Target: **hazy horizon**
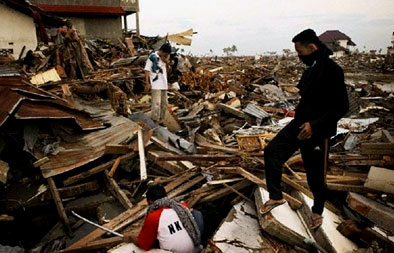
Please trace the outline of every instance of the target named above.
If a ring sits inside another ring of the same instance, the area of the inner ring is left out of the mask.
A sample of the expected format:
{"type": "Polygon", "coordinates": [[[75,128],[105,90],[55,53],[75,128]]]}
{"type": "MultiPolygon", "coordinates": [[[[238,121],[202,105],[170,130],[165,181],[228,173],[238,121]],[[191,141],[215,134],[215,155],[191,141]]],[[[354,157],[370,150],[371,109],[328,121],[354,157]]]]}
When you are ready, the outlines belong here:
{"type": "MultiPolygon", "coordinates": [[[[171,0],[166,1],[140,0],[140,29],[142,35],[151,36],[159,35],[164,36],[168,33],[177,33],[192,28],[198,33],[193,36],[193,41],[191,47],[183,47],[186,53],[190,52],[196,55],[207,55],[212,48],[214,55],[222,55],[225,47],[236,45],[238,50],[238,55],[253,55],[276,51],[280,55],[283,49],[289,49],[294,50],[291,40],[294,35],[307,28],[312,28],[319,35],[327,30],[339,30],[347,35],[356,43],[356,47],[361,51],[377,50],[381,49],[385,52],[390,43],[394,29],[394,0],[342,0],[323,1],[319,0],[299,0],[295,1],[277,0],[273,2],[266,0],[246,0],[242,1],[228,0],[207,0],[193,1],[171,0]]],[[[128,20],[128,28],[135,28],[135,15],[129,15],[128,20]]]]}

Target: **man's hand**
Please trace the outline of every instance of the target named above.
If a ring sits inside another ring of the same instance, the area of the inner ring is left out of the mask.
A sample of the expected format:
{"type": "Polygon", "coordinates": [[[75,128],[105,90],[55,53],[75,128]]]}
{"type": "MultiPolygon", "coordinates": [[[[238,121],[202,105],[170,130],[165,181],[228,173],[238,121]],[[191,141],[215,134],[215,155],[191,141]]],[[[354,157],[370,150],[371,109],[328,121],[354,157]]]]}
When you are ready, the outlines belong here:
{"type": "Polygon", "coordinates": [[[144,90],[145,92],[149,92],[149,91],[151,87],[150,83],[148,82],[146,82],[145,85],[145,89],[144,90]]]}
{"type": "Polygon", "coordinates": [[[301,131],[297,137],[299,140],[305,140],[310,139],[313,133],[311,125],[309,122],[307,122],[300,126],[301,131]]]}
{"type": "Polygon", "coordinates": [[[135,233],[129,232],[127,233],[126,233],[122,236],[124,236],[123,238],[124,242],[128,243],[132,243],[136,244],[137,242],[137,235],[133,234],[135,233]]]}

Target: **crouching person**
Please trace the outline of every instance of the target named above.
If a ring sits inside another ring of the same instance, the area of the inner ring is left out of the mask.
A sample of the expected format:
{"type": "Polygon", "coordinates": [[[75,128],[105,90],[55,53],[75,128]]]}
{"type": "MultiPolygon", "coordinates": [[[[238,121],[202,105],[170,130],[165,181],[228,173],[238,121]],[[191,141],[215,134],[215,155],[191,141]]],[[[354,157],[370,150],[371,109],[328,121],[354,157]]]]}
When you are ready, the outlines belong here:
{"type": "Polygon", "coordinates": [[[196,210],[190,210],[186,203],[181,204],[168,198],[165,189],[160,185],[151,185],[146,192],[146,197],[149,205],[143,226],[137,238],[131,238],[141,249],[148,250],[154,247],[155,243],[158,241],[160,248],[166,250],[178,253],[191,253],[200,252],[202,248],[201,243],[201,236],[200,229],[203,230],[203,225],[201,213],[196,210]]]}

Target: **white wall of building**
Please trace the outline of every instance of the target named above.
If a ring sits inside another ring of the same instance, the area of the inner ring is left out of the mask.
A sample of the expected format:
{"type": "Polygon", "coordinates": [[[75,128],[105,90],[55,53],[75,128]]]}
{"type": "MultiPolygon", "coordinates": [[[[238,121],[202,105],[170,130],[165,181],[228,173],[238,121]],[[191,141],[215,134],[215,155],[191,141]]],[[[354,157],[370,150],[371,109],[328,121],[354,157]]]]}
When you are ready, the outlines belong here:
{"type": "Polygon", "coordinates": [[[16,60],[18,58],[23,46],[27,46],[24,52],[25,55],[28,50],[33,50],[36,48],[37,44],[36,28],[32,17],[30,17],[20,12],[2,4],[0,4],[0,29],[1,33],[0,40],[0,49],[13,49],[13,56],[16,60]]]}
{"type": "Polygon", "coordinates": [[[343,57],[345,55],[345,51],[340,50],[340,51],[333,52],[333,57],[339,58],[337,57],[343,57]]]}
{"type": "Polygon", "coordinates": [[[347,48],[347,46],[348,40],[339,40],[337,41],[341,47],[347,48]]]}

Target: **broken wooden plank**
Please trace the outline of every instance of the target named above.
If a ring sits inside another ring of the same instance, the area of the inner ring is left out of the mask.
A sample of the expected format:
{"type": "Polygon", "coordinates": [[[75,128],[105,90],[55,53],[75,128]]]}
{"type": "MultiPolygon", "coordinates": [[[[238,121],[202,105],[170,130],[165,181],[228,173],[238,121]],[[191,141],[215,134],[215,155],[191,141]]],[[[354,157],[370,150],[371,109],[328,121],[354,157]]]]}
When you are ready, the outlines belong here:
{"type": "Polygon", "coordinates": [[[110,176],[108,171],[106,169],[104,172],[106,181],[108,186],[108,187],[113,194],[115,198],[119,199],[118,200],[126,210],[133,207],[133,205],[126,195],[120,188],[116,181],[111,177],[110,176]]]}
{"type": "Polygon", "coordinates": [[[219,145],[210,143],[206,140],[206,138],[197,133],[196,134],[196,143],[201,147],[207,148],[209,150],[216,151],[220,151],[228,153],[239,153],[239,149],[237,148],[231,148],[224,146],[219,145]]]}
{"type": "Polygon", "coordinates": [[[71,249],[67,249],[59,251],[59,253],[76,253],[80,252],[87,251],[102,249],[113,247],[119,244],[124,242],[124,238],[116,236],[117,237],[113,237],[102,239],[97,240],[90,242],[88,242],[84,245],[71,249]]]}
{"type": "MultiPolygon", "coordinates": [[[[353,192],[362,193],[377,193],[380,191],[375,191],[377,190],[367,188],[362,185],[341,184],[337,183],[327,183],[327,188],[328,190],[337,191],[349,192],[349,191],[353,192]]],[[[305,187],[308,187],[308,185],[306,181],[299,181],[297,182],[305,187]]]]}
{"type": "Polygon", "coordinates": [[[48,184],[49,187],[57,209],[58,214],[66,229],[66,231],[70,236],[72,233],[68,217],[67,216],[62,202],[58,191],[56,187],[55,183],[52,177],[47,178],[48,184]]]}
{"type": "Polygon", "coordinates": [[[37,168],[38,167],[39,167],[49,161],[49,158],[48,157],[44,157],[40,159],[33,163],[33,167],[37,168]]]}
{"type": "Polygon", "coordinates": [[[238,156],[232,155],[224,155],[220,154],[212,155],[175,155],[162,152],[158,152],[159,156],[156,159],[156,161],[219,161],[238,158],[238,156]]]}
{"type": "MultiPolygon", "coordinates": [[[[83,172],[77,175],[70,177],[62,182],[66,186],[75,183],[84,179],[88,177],[103,171],[109,168],[114,164],[115,160],[115,159],[110,161],[93,168],[89,170],[83,172]]],[[[126,160],[132,158],[136,156],[136,154],[137,153],[133,152],[121,156],[119,157],[121,161],[126,160]]]]}
{"type": "Polygon", "coordinates": [[[183,184],[177,188],[171,191],[167,194],[169,198],[173,198],[184,192],[190,188],[194,186],[199,183],[205,179],[205,176],[201,175],[200,175],[189,181],[183,184]]]}
{"type": "MultiPolygon", "coordinates": [[[[286,203],[275,208],[269,213],[265,215],[261,215],[260,212],[257,212],[261,227],[265,231],[271,235],[284,241],[292,245],[296,245],[302,248],[307,249],[311,249],[308,245],[304,244],[304,240],[310,237],[307,229],[297,215],[297,213],[292,209],[288,203],[286,203]]],[[[260,210],[265,202],[269,200],[269,193],[262,187],[258,187],[255,192],[255,197],[256,209],[260,210]]]]}
{"type": "MultiPolygon", "coordinates": [[[[227,188],[223,188],[219,190],[214,190],[215,192],[211,194],[207,195],[201,199],[198,203],[209,202],[219,199],[232,193],[233,191],[227,188]]],[[[238,190],[238,191],[243,189],[251,185],[251,182],[247,180],[244,180],[232,185],[231,185],[233,189],[238,190]]]]}
{"type": "Polygon", "coordinates": [[[105,154],[108,154],[121,155],[129,153],[133,151],[133,149],[130,145],[112,144],[107,144],[105,147],[105,154]]]}
{"type": "Polygon", "coordinates": [[[118,167],[120,163],[121,160],[118,156],[118,159],[117,157],[113,165],[112,166],[112,167],[108,174],[110,177],[113,177],[115,173],[115,172],[118,167]]]}
{"type": "MultiPolygon", "coordinates": [[[[152,130],[154,129],[150,129],[146,132],[141,134],[144,136],[142,137],[143,147],[145,147],[147,146],[149,142],[152,137],[154,131],[152,130]]],[[[136,152],[139,151],[139,138],[138,138],[131,144],[132,149],[136,152]]],[[[137,134],[138,136],[138,133],[137,134]]]]}
{"type": "MultiPolygon", "coordinates": [[[[251,181],[259,186],[264,188],[266,189],[267,187],[265,181],[259,178],[247,171],[240,167],[237,167],[237,173],[242,176],[251,181]]],[[[301,202],[287,194],[283,192],[283,198],[287,201],[295,208],[300,208],[302,204],[301,202]]]]}
{"type": "Polygon", "coordinates": [[[367,198],[359,194],[356,193],[348,192],[347,202],[351,208],[363,216],[374,222],[378,226],[394,234],[394,213],[392,209],[377,202],[373,200],[367,198]]]}
{"type": "Polygon", "coordinates": [[[388,130],[384,129],[383,131],[382,129],[382,137],[384,141],[390,143],[394,143],[394,138],[390,133],[388,130]]]}
{"type": "Polygon", "coordinates": [[[186,153],[180,150],[161,140],[154,136],[152,136],[151,139],[152,142],[162,149],[166,151],[174,153],[180,155],[185,155],[186,153]]]}
{"type": "Polygon", "coordinates": [[[139,155],[140,173],[140,178],[142,181],[147,179],[147,174],[145,157],[145,153],[143,139],[142,131],[140,128],[138,131],[138,147],[139,155]]]}
{"type": "Polygon", "coordinates": [[[169,131],[175,133],[181,130],[182,129],[179,121],[177,117],[173,112],[170,107],[168,107],[165,113],[165,114],[162,124],[167,127],[169,131]]]}
{"type": "Polygon", "coordinates": [[[368,188],[388,193],[394,194],[394,170],[393,170],[377,167],[372,166],[369,171],[368,176],[365,182],[364,186],[368,188]]]}
{"type": "Polygon", "coordinates": [[[248,117],[248,115],[240,110],[237,109],[225,104],[221,103],[220,103],[216,105],[216,108],[225,111],[227,113],[232,114],[240,118],[247,119],[248,117]]]}
{"type": "Polygon", "coordinates": [[[147,156],[148,159],[153,162],[160,167],[163,168],[168,171],[172,174],[174,175],[175,174],[182,172],[184,169],[178,165],[176,161],[158,161],[157,158],[160,155],[156,153],[158,152],[152,151],[148,151],[147,156]]]}
{"type": "Polygon", "coordinates": [[[5,161],[0,160],[0,182],[3,182],[1,183],[6,184],[8,175],[9,167],[8,163],[4,162],[5,161]]]}
{"type": "Polygon", "coordinates": [[[377,166],[384,167],[390,165],[394,165],[394,159],[392,156],[372,155],[341,155],[331,154],[329,159],[333,161],[338,164],[348,165],[349,166],[377,166]]]}
{"type": "Polygon", "coordinates": [[[390,155],[394,154],[394,143],[361,143],[361,152],[362,154],[371,155],[390,155]]]}
{"type": "Polygon", "coordinates": [[[229,189],[233,192],[237,194],[239,196],[248,201],[252,203],[254,203],[251,199],[247,197],[243,194],[237,190],[225,183],[223,183],[224,186],[229,189]]]}
{"type": "MultiPolygon", "coordinates": [[[[99,189],[99,185],[97,181],[91,181],[93,182],[88,182],[81,184],[73,186],[61,188],[58,188],[58,190],[59,194],[62,199],[74,197],[87,192],[93,192],[98,190],[99,189]]],[[[51,198],[52,194],[51,196],[48,191],[42,194],[42,200],[46,200],[51,198]]]]}

